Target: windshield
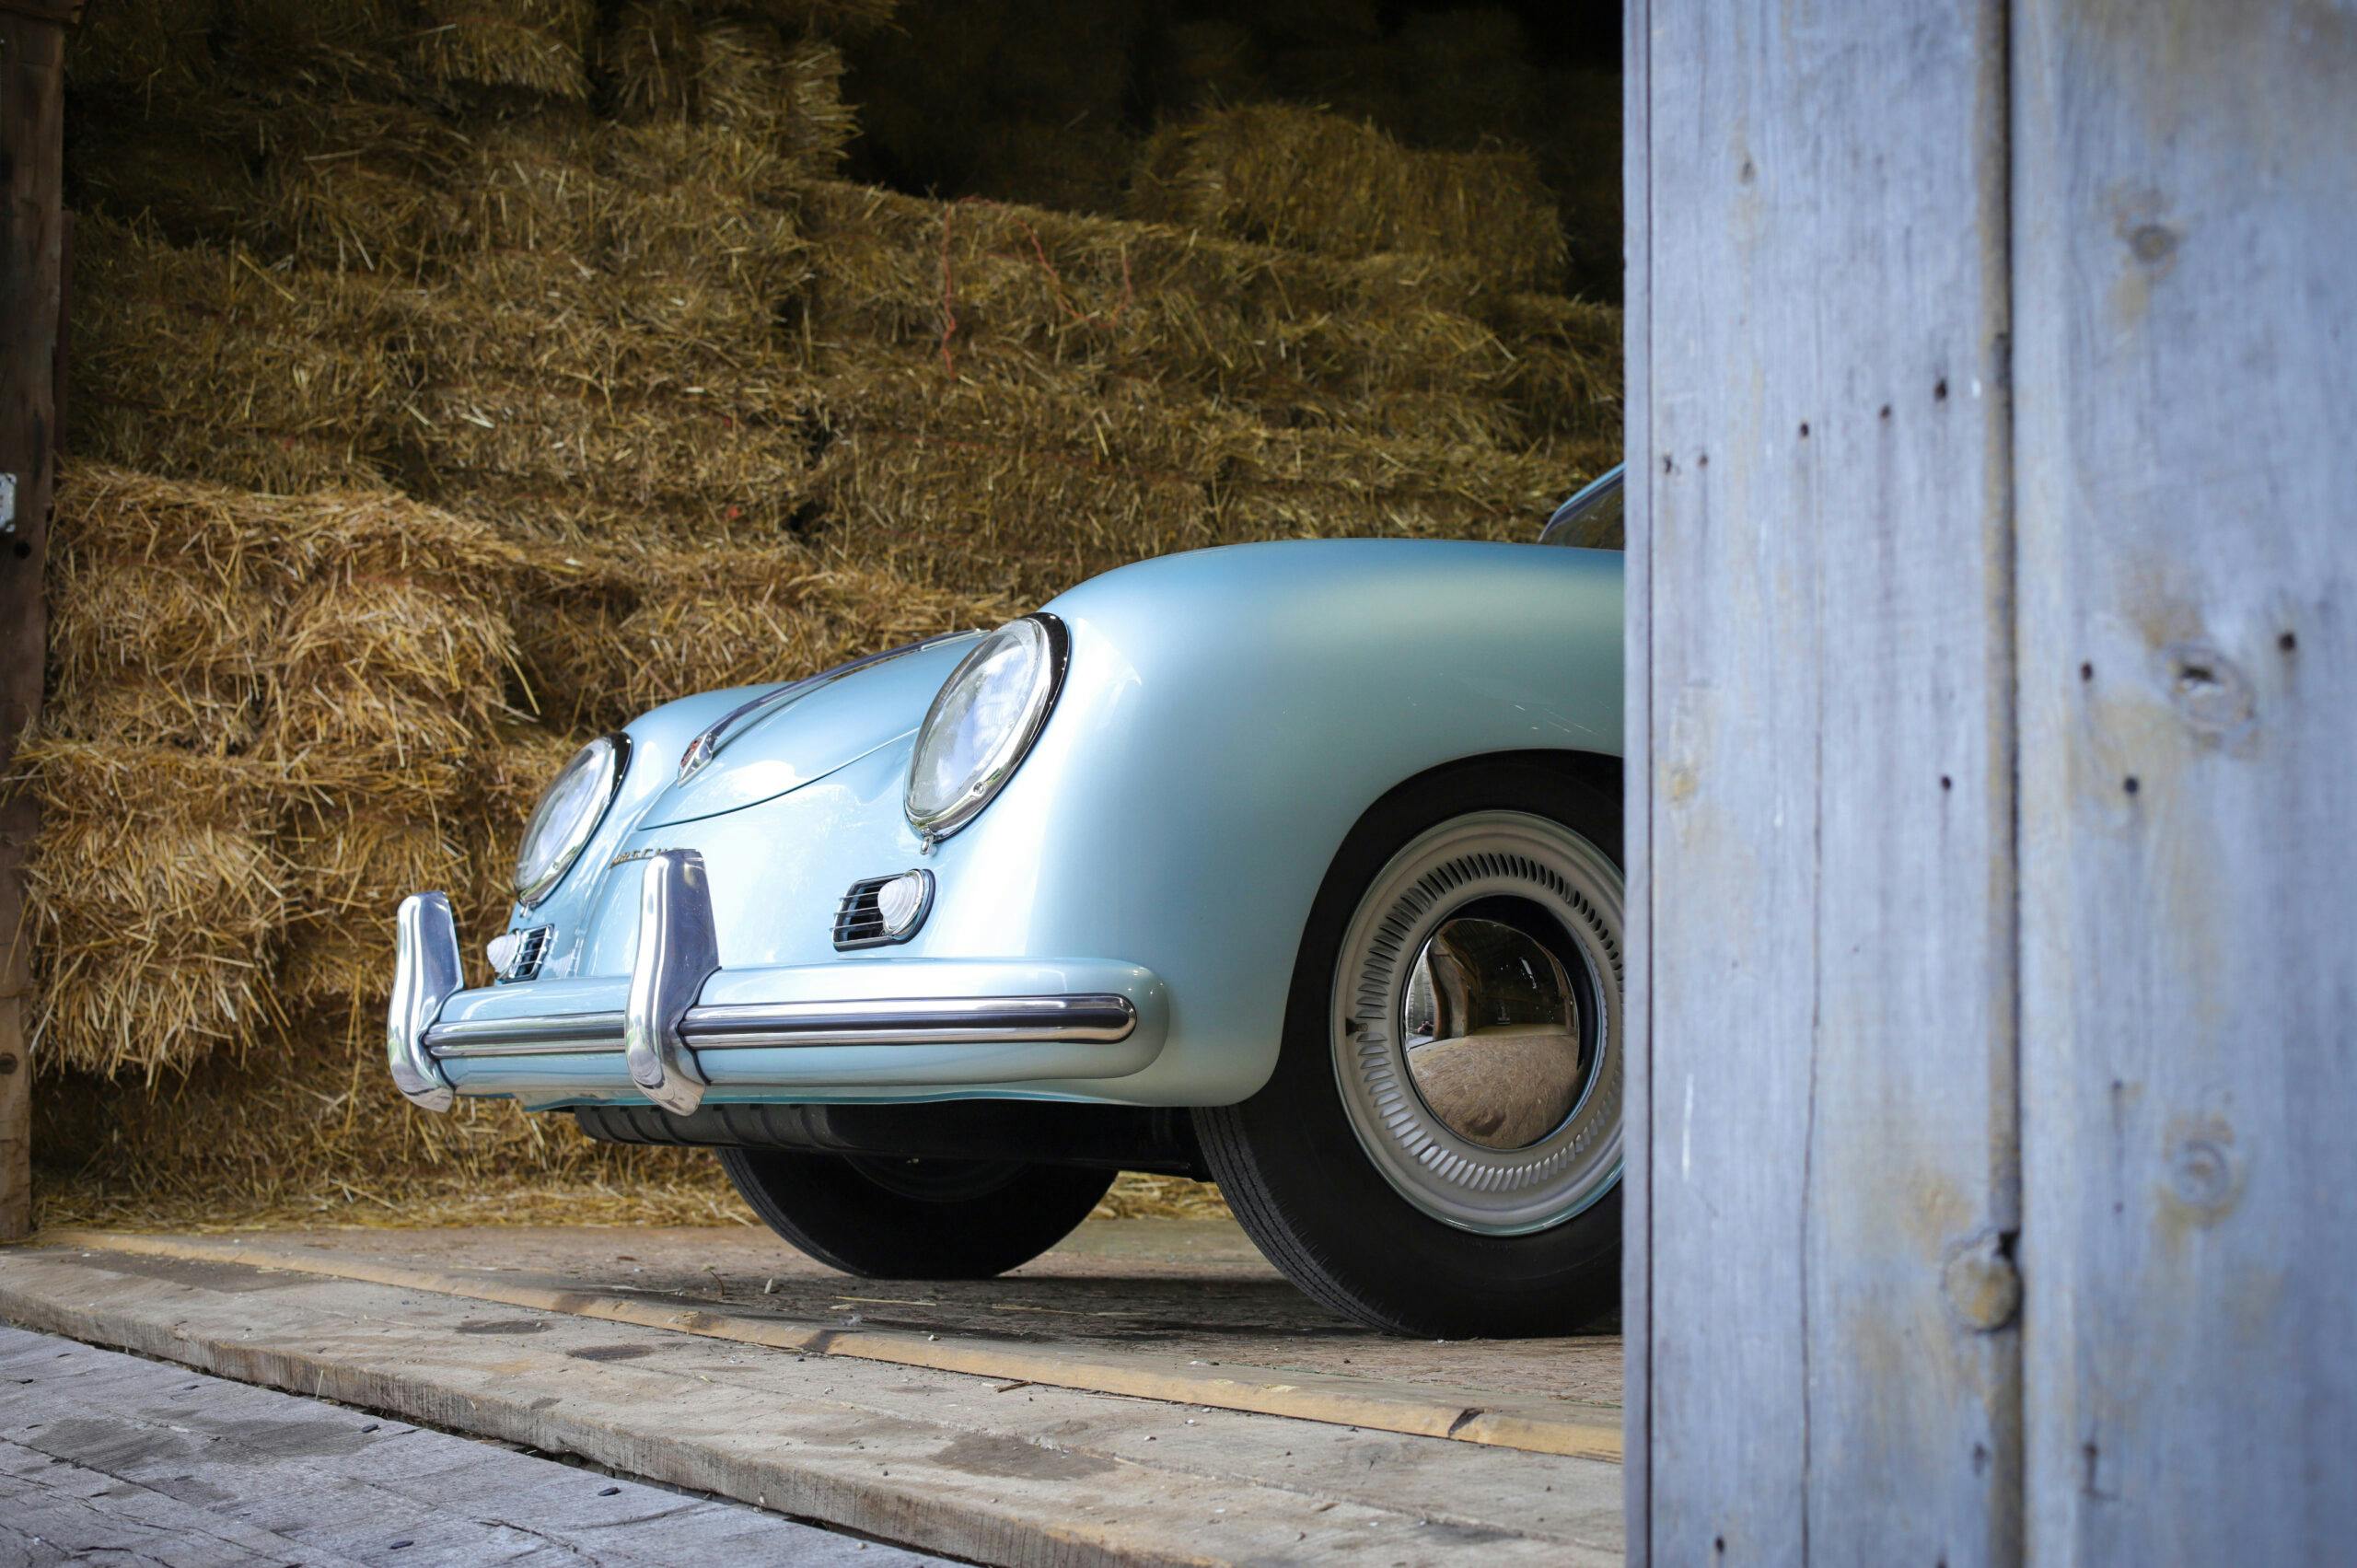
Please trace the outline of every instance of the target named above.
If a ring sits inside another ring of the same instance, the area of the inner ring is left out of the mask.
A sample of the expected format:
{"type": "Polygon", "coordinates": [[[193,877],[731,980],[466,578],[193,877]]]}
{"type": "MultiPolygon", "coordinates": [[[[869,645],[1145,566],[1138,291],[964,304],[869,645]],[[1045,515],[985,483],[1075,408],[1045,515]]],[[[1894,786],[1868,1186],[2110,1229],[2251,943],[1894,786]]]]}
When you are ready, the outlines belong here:
{"type": "Polygon", "coordinates": [[[1623,468],[1616,466],[1562,504],[1547,522],[1538,540],[1541,544],[1616,550],[1623,548],[1623,468]]]}

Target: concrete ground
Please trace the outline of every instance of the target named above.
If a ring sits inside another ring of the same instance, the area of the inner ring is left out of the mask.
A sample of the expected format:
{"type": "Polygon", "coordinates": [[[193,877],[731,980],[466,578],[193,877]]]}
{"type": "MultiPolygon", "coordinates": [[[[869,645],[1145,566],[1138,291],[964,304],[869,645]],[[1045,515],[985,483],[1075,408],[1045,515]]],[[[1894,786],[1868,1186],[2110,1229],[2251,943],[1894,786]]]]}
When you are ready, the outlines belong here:
{"type": "Polygon", "coordinates": [[[934,1551],[994,1562],[1439,1562],[1478,1546],[1483,1562],[1617,1563],[1620,1546],[1618,1338],[1444,1344],[1386,1339],[1337,1320],[1283,1283],[1225,1222],[1097,1221],[1033,1265],[998,1281],[955,1284],[853,1280],[819,1268],[761,1231],[608,1228],[276,1232],[223,1237],[56,1235],[0,1255],[0,1318],[528,1446],[934,1551]]]}
{"type": "Polygon", "coordinates": [[[700,1498],[313,1400],[192,1374],[178,1366],[0,1327],[0,1563],[24,1568],[110,1561],[192,1568],[267,1562],[418,1568],[474,1563],[660,1565],[699,1557],[814,1568],[918,1568],[943,1561],[832,1533],[748,1506],[700,1498]]]}

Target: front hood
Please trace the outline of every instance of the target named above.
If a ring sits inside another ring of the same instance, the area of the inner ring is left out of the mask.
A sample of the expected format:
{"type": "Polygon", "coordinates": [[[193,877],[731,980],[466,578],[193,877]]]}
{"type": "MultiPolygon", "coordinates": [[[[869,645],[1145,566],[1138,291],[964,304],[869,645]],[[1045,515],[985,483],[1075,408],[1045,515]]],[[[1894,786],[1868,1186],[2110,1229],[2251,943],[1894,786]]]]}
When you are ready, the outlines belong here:
{"type": "MultiPolygon", "coordinates": [[[[715,736],[717,750],[697,772],[665,787],[637,820],[641,829],[677,824],[741,809],[801,787],[908,735],[919,726],[938,689],[981,633],[970,633],[913,645],[884,657],[819,676],[795,690],[777,688],[783,698],[764,711],[754,711],[715,736]]],[[[678,771],[679,757],[654,759],[657,765],[678,771]]]]}

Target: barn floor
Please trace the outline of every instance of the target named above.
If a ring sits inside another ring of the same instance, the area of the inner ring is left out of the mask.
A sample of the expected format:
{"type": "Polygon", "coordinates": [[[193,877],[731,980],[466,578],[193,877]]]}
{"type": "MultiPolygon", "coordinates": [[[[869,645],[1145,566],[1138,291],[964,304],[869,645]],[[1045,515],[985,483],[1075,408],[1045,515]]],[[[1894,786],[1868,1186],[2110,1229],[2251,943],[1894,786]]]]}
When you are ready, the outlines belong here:
{"type": "Polygon", "coordinates": [[[1484,1562],[1612,1563],[1620,1558],[1620,1341],[1610,1336],[1514,1343],[1390,1341],[1341,1323],[1292,1290],[1226,1222],[1096,1221],[1037,1263],[999,1281],[963,1284],[860,1281],[826,1272],[757,1230],[624,1228],[278,1231],[211,1237],[57,1232],[0,1255],[0,1319],[596,1464],[918,1548],[991,1562],[1437,1562],[1478,1544],[1484,1562]]]}

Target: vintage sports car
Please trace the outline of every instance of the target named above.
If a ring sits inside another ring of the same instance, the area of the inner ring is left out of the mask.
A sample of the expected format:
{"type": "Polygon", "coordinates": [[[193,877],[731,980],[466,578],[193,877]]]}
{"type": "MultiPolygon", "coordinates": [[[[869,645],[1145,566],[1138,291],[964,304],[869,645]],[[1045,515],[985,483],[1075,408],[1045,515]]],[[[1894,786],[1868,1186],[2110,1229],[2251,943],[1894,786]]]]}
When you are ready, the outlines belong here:
{"type": "Polygon", "coordinates": [[[436,891],[402,901],[388,1040],[397,1086],[424,1108],[485,1095],[572,1114],[598,1139],[711,1146],[760,1216],[817,1260],[864,1275],[976,1278],[1020,1265],[1066,1236],[1124,1168],[1214,1177],[1257,1245],[1312,1295],[1371,1325],[1433,1337],[1564,1331],[1617,1304],[1622,1112],[1621,557],[1574,547],[1620,499],[1617,470],[1566,503],[1538,544],[1393,540],[1271,541],[1167,556],[1106,573],[1000,629],[935,638],[788,685],[686,697],[581,749],[550,785],[522,836],[509,928],[489,944],[494,983],[467,990],[449,901],[436,891]]]}

